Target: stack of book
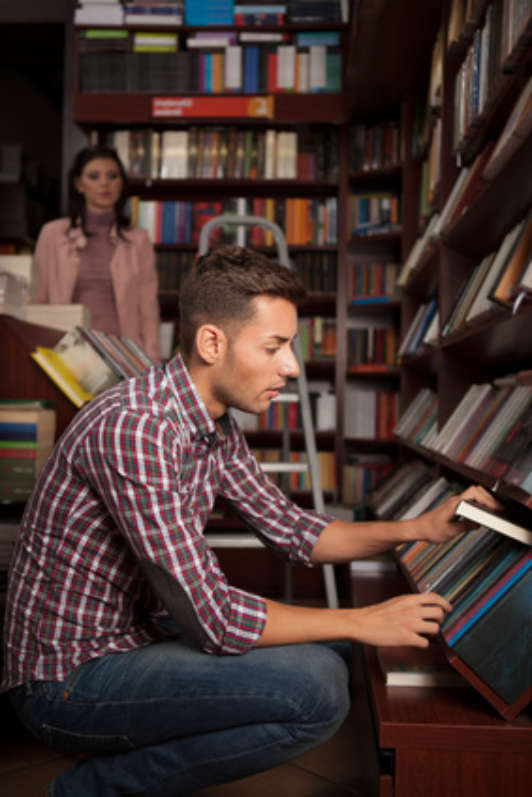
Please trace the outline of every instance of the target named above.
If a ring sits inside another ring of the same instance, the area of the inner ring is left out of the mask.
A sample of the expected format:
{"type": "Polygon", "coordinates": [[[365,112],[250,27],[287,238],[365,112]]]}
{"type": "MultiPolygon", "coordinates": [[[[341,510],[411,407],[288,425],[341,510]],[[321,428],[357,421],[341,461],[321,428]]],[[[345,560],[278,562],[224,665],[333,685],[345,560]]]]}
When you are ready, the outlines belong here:
{"type": "Polygon", "coordinates": [[[429,388],[423,388],[404,411],[394,429],[395,436],[423,446],[428,445],[430,440],[437,434],[437,416],[438,408],[437,397],[434,391],[429,388]]]}
{"type": "Polygon", "coordinates": [[[530,661],[532,589],[532,512],[522,505],[512,505],[502,499],[502,510],[493,511],[469,501],[462,500],[456,510],[457,517],[478,524],[470,531],[463,532],[447,542],[437,544],[421,541],[402,544],[397,549],[398,560],[410,583],[420,592],[435,591],[449,600],[453,607],[444,619],[441,628],[450,662],[508,719],[512,718],[529,702],[532,682],[532,670],[530,661]]]}
{"type": "Polygon", "coordinates": [[[32,358],[72,402],[75,406],[80,407],[96,395],[121,380],[138,376],[154,364],[136,342],[100,331],[77,326],[65,334],[53,348],[39,346],[31,354],[32,358]]]}
{"type": "Polygon", "coordinates": [[[397,343],[397,330],[393,325],[381,326],[373,325],[365,327],[352,327],[347,329],[347,368],[349,372],[372,371],[381,371],[384,366],[390,366],[396,363],[397,343]]]}
{"type": "Polygon", "coordinates": [[[344,421],[344,436],[354,439],[391,440],[399,412],[399,394],[393,390],[385,390],[369,384],[355,384],[348,382],[345,388],[344,421]]]}
{"type": "Polygon", "coordinates": [[[114,25],[119,26],[123,24],[124,20],[124,13],[121,0],[78,0],[78,6],[74,11],[74,25],[114,25]]]}
{"type": "Polygon", "coordinates": [[[56,412],[43,402],[26,400],[1,400],[0,408],[0,502],[24,502],[31,494],[37,475],[52,449],[55,440],[56,412]]]}
{"type": "Polygon", "coordinates": [[[486,255],[465,278],[456,300],[442,327],[442,335],[447,335],[502,311],[513,309],[532,256],[532,213],[527,216],[508,232],[497,250],[486,255]]]}
{"type": "Polygon", "coordinates": [[[311,317],[304,317],[299,319],[298,330],[301,346],[302,355],[305,362],[312,360],[331,359],[335,358],[337,349],[336,322],[336,318],[328,318],[321,316],[313,316],[311,317]]]}
{"type": "Polygon", "coordinates": [[[372,192],[361,194],[354,194],[349,197],[349,206],[347,214],[347,235],[377,235],[400,231],[400,216],[399,197],[389,192],[372,192]]]}
{"type": "Polygon", "coordinates": [[[374,125],[362,124],[355,125],[349,130],[350,140],[350,168],[352,172],[370,171],[398,165],[401,161],[401,144],[399,126],[399,122],[388,122],[374,125]]]}
{"type": "MultiPolygon", "coordinates": [[[[131,222],[146,229],[153,242],[164,244],[198,244],[200,228],[212,217],[225,213],[232,213],[258,215],[277,222],[285,231],[287,245],[310,245],[335,244],[337,240],[337,200],[335,196],[324,199],[294,198],[238,198],[230,197],[215,201],[143,200],[136,196],[130,199],[131,222]]],[[[212,240],[218,242],[245,244],[239,238],[239,230],[233,227],[218,229],[212,240]]],[[[247,231],[246,235],[251,245],[271,245],[271,234],[247,231]]]]}
{"type": "Polygon", "coordinates": [[[387,479],[375,489],[370,498],[369,505],[376,518],[394,518],[408,502],[418,496],[424,487],[433,480],[432,472],[427,465],[417,460],[398,466],[387,479]]]}
{"type": "Polygon", "coordinates": [[[183,24],[184,0],[140,0],[140,2],[124,2],[124,25],[132,25],[177,26],[183,24]]]}
{"type": "Polygon", "coordinates": [[[397,351],[397,356],[400,360],[407,356],[412,356],[418,354],[428,342],[437,339],[439,320],[437,299],[434,298],[427,302],[421,302],[418,307],[417,311],[408,328],[401,342],[397,351]]]}
{"type": "Polygon", "coordinates": [[[348,254],[347,263],[347,293],[349,301],[355,305],[376,303],[389,301],[397,296],[396,284],[399,264],[394,262],[372,261],[361,261],[354,256],[348,254]]]}

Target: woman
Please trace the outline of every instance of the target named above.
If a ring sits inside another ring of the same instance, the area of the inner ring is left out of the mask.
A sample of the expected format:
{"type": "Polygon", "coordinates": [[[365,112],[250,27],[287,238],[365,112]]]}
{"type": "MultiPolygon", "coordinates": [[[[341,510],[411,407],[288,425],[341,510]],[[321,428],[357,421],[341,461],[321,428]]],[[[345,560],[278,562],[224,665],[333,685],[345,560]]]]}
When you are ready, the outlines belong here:
{"type": "Polygon", "coordinates": [[[35,255],[39,284],[38,301],[42,303],[81,303],[90,310],[92,328],[134,339],[155,362],[160,360],[158,286],[153,247],[145,230],[131,226],[124,211],[127,194],[127,178],[122,164],[115,150],[105,145],[82,149],[76,157],[69,172],[69,217],[55,220],[44,225],[37,241],[35,255]]]}

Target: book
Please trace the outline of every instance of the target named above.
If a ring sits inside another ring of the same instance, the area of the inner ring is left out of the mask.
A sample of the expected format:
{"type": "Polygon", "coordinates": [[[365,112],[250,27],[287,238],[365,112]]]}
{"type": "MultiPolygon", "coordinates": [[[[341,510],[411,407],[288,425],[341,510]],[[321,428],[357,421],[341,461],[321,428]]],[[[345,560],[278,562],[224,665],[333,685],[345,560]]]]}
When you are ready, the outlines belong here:
{"type": "Polygon", "coordinates": [[[424,649],[407,646],[398,646],[380,647],[376,649],[377,658],[386,686],[444,687],[466,687],[468,682],[455,670],[451,666],[447,660],[441,646],[438,642],[431,642],[428,648],[424,649]]]}
{"type": "Polygon", "coordinates": [[[66,366],[61,358],[52,348],[46,347],[37,347],[35,351],[30,354],[31,357],[78,409],[94,397],[91,393],[87,392],[80,384],[70,369],[66,366]]]}
{"type": "Polygon", "coordinates": [[[65,332],[78,325],[85,326],[90,326],[90,310],[82,304],[71,303],[73,304],[27,304],[25,312],[25,320],[38,325],[45,326],[65,332]]]}
{"type": "Polygon", "coordinates": [[[462,499],[454,511],[457,517],[470,520],[528,545],[532,545],[532,511],[523,504],[516,502],[509,503],[506,499],[504,507],[500,510],[490,509],[473,501],[462,499]]]}
{"type": "Polygon", "coordinates": [[[511,309],[513,305],[513,297],[515,288],[519,283],[521,277],[532,258],[532,213],[520,225],[513,250],[506,262],[502,267],[497,280],[489,294],[489,299],[500,304],[504,307],[511,309]]]}
{"type": "Polygon", "coordinates": [[[114,370],[109,366],[107,362],[81,333],[78,328],[73,328],[63,335],[54,348],[55,352],[75,377],[77,381],[87,393],[95,395],[119,382],[119,378],[114,370]]]}

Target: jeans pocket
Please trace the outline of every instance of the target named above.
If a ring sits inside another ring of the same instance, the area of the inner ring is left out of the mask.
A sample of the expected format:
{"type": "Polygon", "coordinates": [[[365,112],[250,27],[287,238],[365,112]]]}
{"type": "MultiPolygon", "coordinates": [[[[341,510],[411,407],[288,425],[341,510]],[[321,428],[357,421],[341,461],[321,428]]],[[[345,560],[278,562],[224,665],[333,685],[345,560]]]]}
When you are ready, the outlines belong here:
{"type": "Polygon", "coordinates": [[[65,730],[42,722],[36,730],[43,742],[60,752],[67,753],[83,753],[91,756],[129,752],[136,749],[127,736],[103,733],[99,734],[81,733],[65,730]]]}

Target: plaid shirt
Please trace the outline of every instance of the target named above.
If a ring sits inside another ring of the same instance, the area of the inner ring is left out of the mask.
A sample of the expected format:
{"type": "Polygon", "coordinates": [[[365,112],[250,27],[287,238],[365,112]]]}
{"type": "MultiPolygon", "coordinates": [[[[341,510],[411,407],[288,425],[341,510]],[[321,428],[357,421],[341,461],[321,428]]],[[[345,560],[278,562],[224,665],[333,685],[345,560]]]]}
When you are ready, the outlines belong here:
{"type": "Polygon", "coordinates": [[[163,638],[167,633],[158,619],[169,612],[180,626],[194,632],[205,652],[236,654],[245,652],[260,636],[267,616],[263,598],[230,586],[204,536],[204,529],[217,494],[222,495],[239,511],[267,545],[285,554],[291,561],[307,564],[318,535],[332,518],[299,509],[262,473],[235,421],[227,414],[217,424],[224,432],[220,436],[179,356],[166,365],[152,368],[139,378],[123,382],[92,400],[75,418],[58,443],[42,471],[23,518],[20,535],[11,563],[4,633],[4,690],[28,680],[63,680],[77,665],[94,657],[135,648],[163,638]]]}

